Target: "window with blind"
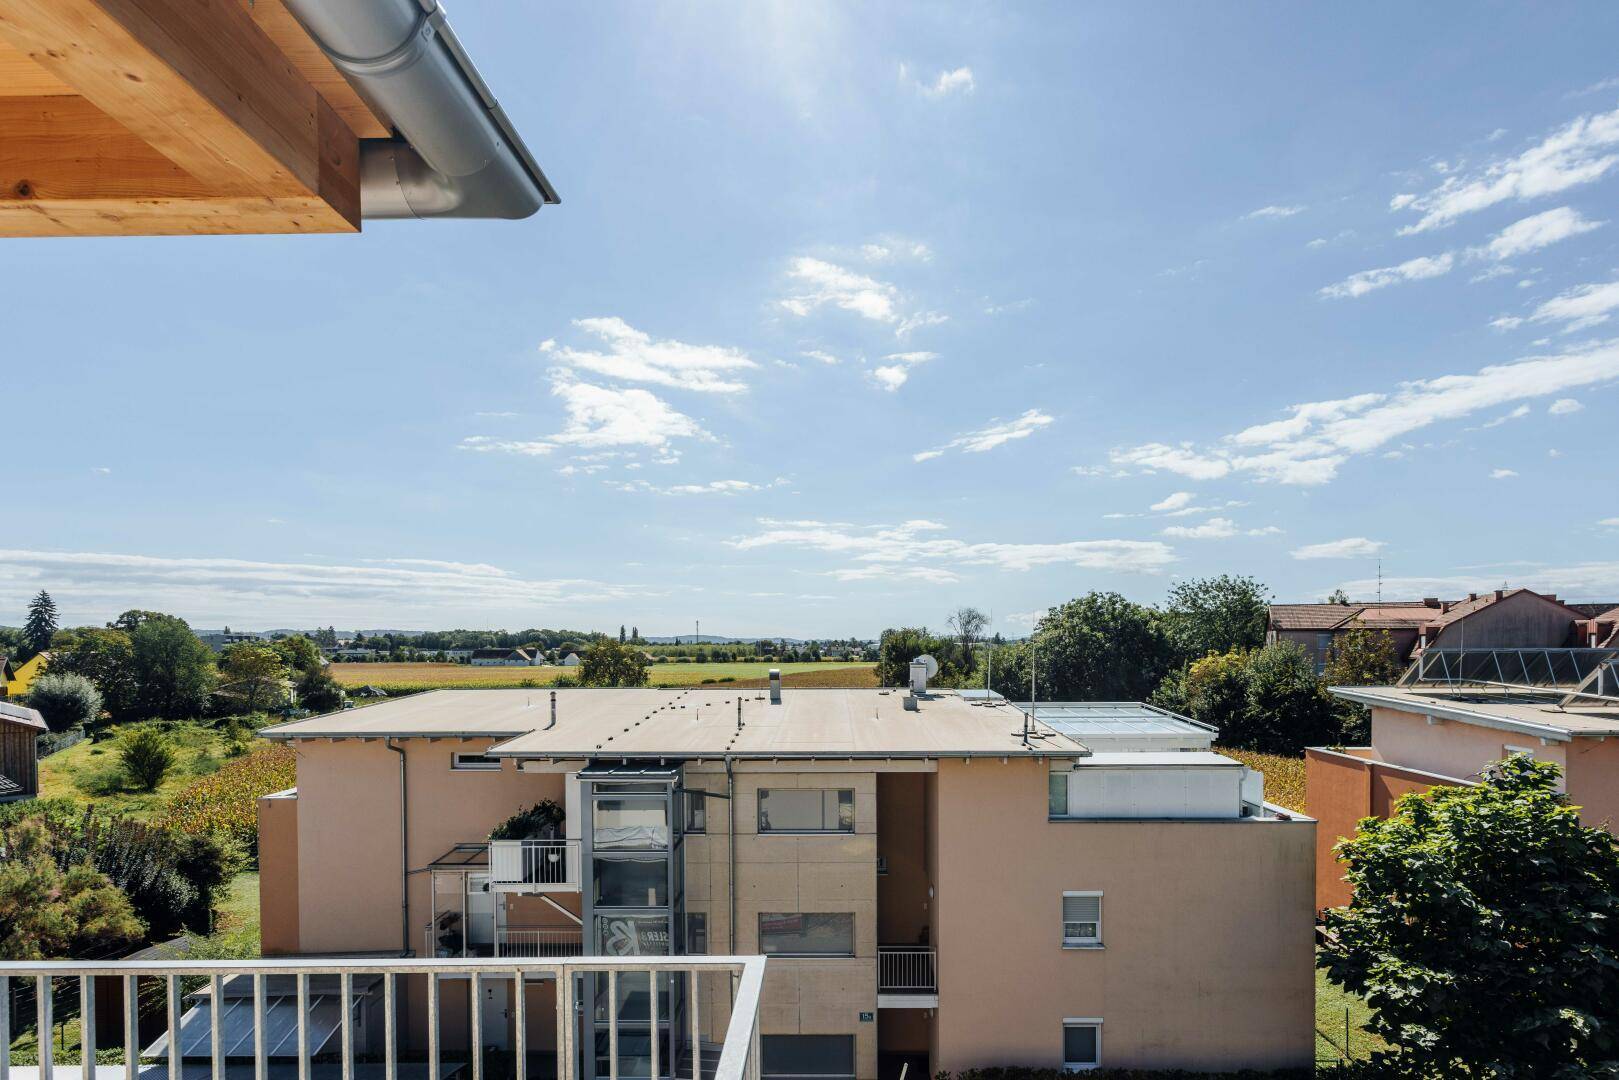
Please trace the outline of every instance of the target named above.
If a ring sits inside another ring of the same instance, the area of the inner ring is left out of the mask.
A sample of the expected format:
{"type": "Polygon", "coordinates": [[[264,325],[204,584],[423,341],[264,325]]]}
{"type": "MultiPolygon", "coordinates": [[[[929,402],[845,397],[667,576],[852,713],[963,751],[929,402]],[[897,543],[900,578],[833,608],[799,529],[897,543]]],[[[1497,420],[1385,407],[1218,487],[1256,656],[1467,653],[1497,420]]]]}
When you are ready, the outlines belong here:
{"type": "Polygon", "coordinates": [[[1101,1062],[1101,1044],[1102,1022],[1099,1018],[1070,1018],[1064,1020],[1063,1037],[1064,1070],[1069,1071],[1086,1071],[1098,1068],[1101,1062]]]}
{"type": "Polygon", "coordinates": [[[1101,909],[1102,892],[1065,892],[1062,899],[1063,937],[1063,946],[1095,946],[1101,944],[1101,909]]]}

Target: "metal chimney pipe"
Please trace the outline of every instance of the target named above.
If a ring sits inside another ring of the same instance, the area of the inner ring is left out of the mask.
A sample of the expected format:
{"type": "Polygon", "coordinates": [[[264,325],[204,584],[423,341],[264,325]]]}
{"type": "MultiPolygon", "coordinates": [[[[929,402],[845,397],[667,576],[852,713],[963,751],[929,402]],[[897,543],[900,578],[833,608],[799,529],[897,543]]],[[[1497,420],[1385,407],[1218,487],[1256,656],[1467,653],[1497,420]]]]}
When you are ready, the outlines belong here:
{"type": "Polygon", "coordinates": [[[782,698],[782,689],[781,672],[779,668],[770,668],[769,673],[769,700],[771,704],[781,704],[782,698]]]}
{"type": "Polygon", "coordinates": [[[550,691],[550,718],[545,731],[555,727],[557,720],[557,693],[554,689],[550,691]]]}

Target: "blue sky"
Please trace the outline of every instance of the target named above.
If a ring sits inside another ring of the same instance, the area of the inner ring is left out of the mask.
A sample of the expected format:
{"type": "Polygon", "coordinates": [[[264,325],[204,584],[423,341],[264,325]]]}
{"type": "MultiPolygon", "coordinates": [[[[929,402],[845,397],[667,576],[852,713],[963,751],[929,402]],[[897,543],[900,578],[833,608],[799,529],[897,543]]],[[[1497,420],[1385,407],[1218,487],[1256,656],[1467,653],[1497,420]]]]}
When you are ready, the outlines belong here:
{"type": "Polygon", "coordinates": [[[27,595],[48,587],[70,621],[103,620],[132,605],[178,611],[200,626],[580,626],[743,634],[866,635],[975,603],[1018,634],[1037,610],[1095,588],[1156,602],[1179,577],[1253,573],[1285,601],[1374,593],[1379,556],[1388,597],[1529,584],[1574,599],[1619,599],[1619,519],[1612,456],[1619,388],[1619,185],[1619,8],[1589,4],[1392,8],[1250,5],[487,4],[458,4],[451,20],[564,199],[526,222],[374,223],[359,237],[6,241],[4,307],[12,495],[0,563],[0,621],[19,624],[27,595]]]}

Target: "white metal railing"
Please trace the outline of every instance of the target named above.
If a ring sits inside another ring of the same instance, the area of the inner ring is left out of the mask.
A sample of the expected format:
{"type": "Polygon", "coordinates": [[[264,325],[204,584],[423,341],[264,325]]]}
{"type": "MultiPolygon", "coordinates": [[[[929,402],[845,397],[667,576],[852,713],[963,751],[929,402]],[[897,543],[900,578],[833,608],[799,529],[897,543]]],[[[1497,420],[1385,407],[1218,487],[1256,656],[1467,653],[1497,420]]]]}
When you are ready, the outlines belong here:
{"type": "Polygon", "coordinates": [[[937,994],[936,949],[924,946],[878,946],[878,988],[880,993],[937,994]]]}
{"type": "Polygon", "coordinates": [[[547,958],[582,956],[582,929],[578,927],[565,928],[547,927],[501,927],[495,934],[496,956],[519,958],[547,958]]]}
{"type": "Polygon", "coordinates": [[[489,866],[491,883],[495,886],[531,886],[536,891],[578,891],[580,884],[580,841],[576,839],[551,840],[497,840],[489,842],[489,866]]]}
{"type": "MultiPolygon", "coordinates": [[[[226,980],[251,978],[253,1080],[268,1080],[270,1059],[266,1025],[267,979],[291,977],[296,986],[296,1079],[311,1080],[312,1060],[309,983],[313,976],[338,977],[341,1001],[355,1003],[355,976],[380,981],[382,991],[384,1080],[399,1080],[399,976],[424,976],[426,988],[426,1077],[441,1076],[440,979],[447,976],[471,979],[470,997],[478,1000],[484,980],[512,981],[535,977],[556,979],[556,1078],[575,1080],[578,1047],[576,974],[606,973],[610,1001],[617,1001],[616,978],[629,973],[687,978],[692,1077],[701,1077],[700,975],[729,975],[733,988],[731,1012],[713,1080],[760,1080],[759,1006],[766,958],[685,956],[554,960],[472,959],[385,959],[369,958],[130,961],[0,961],[0,1049],[11,1046],[11,983],[31,980],[35,984],[39,1077],[48,1080],[54,1075],[55,1041],[52,986],[55,979],[79,980],[83,1018],[80,1051],[83,1080],[96,1080],[95,978],[122,978],[124,1074],[127,1080],[140,1080],[139,978],[160,979],[166,990],[167,1080],[183,1080],[182,1019],[187,992],[182,981],[207,980],[211,1080],[227,1080],[221,1018],[226,980]]],[[[511,993],[514,1080],[527,1080],[527,995],[511,993]]],[[[339,1008],[340,1080],[355,1080],[356,1008],[339,1008]]],[[[470,1080],[484,1080],[483,1009],[469,1009],[470,1080]]],[[[618,1080],[617,1009],[609,1009],[609,1080],[618,1080]]],[[[0,1054],[0,1080],[10,1080],[10,1052],[0,1054]]],[[[658,994],[649,995],[653,1030],[658,1023],[658,994]]],[[[659,1040],[651,1040],[653,1076],[658,1074],[659,1040]]]]}

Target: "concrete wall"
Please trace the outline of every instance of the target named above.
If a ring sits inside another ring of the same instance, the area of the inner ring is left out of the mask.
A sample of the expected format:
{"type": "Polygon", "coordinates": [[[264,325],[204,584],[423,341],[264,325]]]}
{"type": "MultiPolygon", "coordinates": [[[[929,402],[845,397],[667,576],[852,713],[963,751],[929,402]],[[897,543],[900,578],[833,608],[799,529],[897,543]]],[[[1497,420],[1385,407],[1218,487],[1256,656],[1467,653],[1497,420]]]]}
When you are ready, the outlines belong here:
{"type": "Polygon", "coordinates": [[[1521,592],[1508,596],[1446,626],[1428,643],[1430,648],[1465,649],[1560,647],[1567,645],[1577,615],[1561,605],[1531,592],[1521,592]]]}
{"type": "Polygon", "coordinates": [[[266,956],[297,954],[299,950],[299,893],[300,883],[298,857],[298,801],[295,793],[262,797],[258,801],[261,938],[261,953],[266,956]]]}
{"type": "Polygon", "coordinates": [[[1372,710],[1371,744],[1378,758],[1412,769],[1465,779],[1476,779],[1486,766],[1507,756],[1507,745],[1532,750],[1537,760],[1554,762],[1567,772],[1567,744],[1555,743],[1542,747],[1537,737],[1450,720],[1429,724],[1425,716],[1390,708],[1377,707],[1372,710]]]}
{"type": "Polygon", "coordinates": [[[1317,820],[1315,864],[1315,906],[1319,910],[1348,904],[1353,891],[1343,877],[1344,866],[1336,859],[1333,848],[1340,840],[1354,835],[1359,821],[1366,817],[1388,817],[1399,798],[1413,791],[1428,791],[1448,778],[1408,769],[1376,759],[1372,748],[1350,748],[1343,752],[1312,748],[1306,750],[1306,772],[1307,814],[1317,820]]]}
{"type": "Polygon", "coordinates": [[[1303,1067],[1313,1060],[1313,903],[1315,822],[1244,819],[1200,822],[1052,822],[1047,819],[1047,769],[1041,762],[941,761],[938,774],[935,932],[939,949],[940,1001],[932,1064],[934,1071],[997,1065],[1061,1066],[1063,1017],[1102,1017],[1105,1067],[1214,1069],[1303,1067]],[[1103,948],[1065,949],[1061,945],[1061,895],[1064,890],[1103,890],[1103,948]]]}

